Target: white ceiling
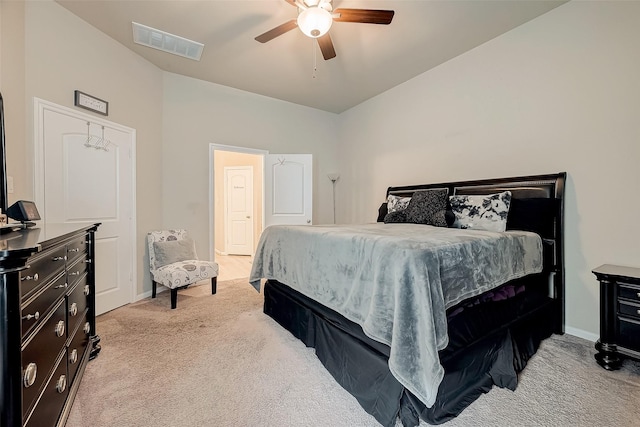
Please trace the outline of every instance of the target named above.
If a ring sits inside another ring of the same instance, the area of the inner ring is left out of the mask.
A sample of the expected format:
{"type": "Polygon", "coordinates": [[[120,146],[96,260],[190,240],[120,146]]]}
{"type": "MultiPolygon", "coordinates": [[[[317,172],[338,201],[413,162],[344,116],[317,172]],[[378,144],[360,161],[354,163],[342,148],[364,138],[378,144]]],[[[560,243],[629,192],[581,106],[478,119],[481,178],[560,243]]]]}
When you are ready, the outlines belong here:
{"type": "Polygon", "coordinates": [[[201,1],[179,0],[56,0],[62,6],[148,60],[163,70],[335,113],[340,113],[526,22],[560,5],[566,1],[536,0],[485,1],[481,0],[334,0],[334,8],[394,9],[395,15],[390,25],[335,22],[330,31],[337,57],[327,61],[323,59],[316,42],[295,29],[264,44],[255,41],[254,37],[297,16],[297,9],[284,0],[213,0],[201,1]],[[195,61],[135,44],[132,40],[132,21],[206,44],[201,60],[195,61]],[[314,61],[317,65],[314,78],[314,61]]]}

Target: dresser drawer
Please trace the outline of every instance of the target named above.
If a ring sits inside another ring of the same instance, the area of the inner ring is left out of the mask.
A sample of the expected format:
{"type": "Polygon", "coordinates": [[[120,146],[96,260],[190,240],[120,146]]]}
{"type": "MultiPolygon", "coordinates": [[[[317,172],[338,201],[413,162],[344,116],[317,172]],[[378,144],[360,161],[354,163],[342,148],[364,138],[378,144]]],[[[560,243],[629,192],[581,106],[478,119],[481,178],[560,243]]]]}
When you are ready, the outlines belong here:
{"type": "Polygon", "coordinates": [[[81,277],[79,281],[67,296],[67,304],[68,326],[70,331],[74,330],[78,321],[79,321],[88,305],[87,293],[89,289],[87,286],[87,274],[81,277]]]}
{"type": "Polygon", "coordinates": [[[620,315],[627,316],[635,319],[640,321],[640,304],[633,303],[624,301],[619,301],[618,306],[618,311],[620,315]]]}
{"type": "Polygon", "coordinates": [[[82,321],[78,325],[77,329],[75,330],[68,349],[68,356],[67,358],[68,362],[69,384],[73,384],[80,363],[89,344],[90,327],[87,318],[87,312],[85,311],[81,317],[82,321]]]}
{"type": "Polygon", "coordinates": [[[82,256],[86,256],[88,252],[88,245],[87,243],[88,239],[86,235],[84,235],[73,240],[69,241],[66,245],[67,256],[68,264],[71,264],[76,259],[82,256]]]}
{"type": "Polygon", "coordinates": [[[51,306],[55,304],[57,300],[63,296],[67,289],[66,278],[66,274],[62,274],[57,278],[48,284],[36,297],[32,299],[22,308],[21,313],[22,335],[23,339],[45,318],[51,306]]]}
{"type": "Polygon", "coordinates": [[[66,251],[65,247],[59,247],[39,254],[29,259],[27,263],[27,268],[20,272],[20,280],[21,298],[23,301],[30,297],[39,286],[45,283],[59,273],[65,269],[65,261],[66,251]]]}
{"type": "Polygon", "coordinates": [[[619,284],[618,291],[618,297],[621,298],[639,303],[640,305],[640,286],[636,286],[625,284],[619,284]]]}
{"type": "Polygon", "coordinates": [[[70,287],[74,285],[87,271],[87,256],[86,254],[79,259],[77,259],[75,263],[67,268],[68,283],[70,287]]]}
{"type": "Polygon", "coordinates": [[[68,395],[69,385],[66,360],[66,352],[59,360],[54,372],[40,397],[39,402],[25,421],[25,426],[32,427],[52,427],[56,425],[61,413],[68,395]]]}
{"type": "Polygon", "coordinates": [[[52,315],[37,332],[22,351],[22,373],[23,407],[23,415],[28,412],[37,397],[42,386],[53,368],[58,357],[66,342],[66,324],[65,320],[66,312],[66,305],[62,299],[52,315]]]}

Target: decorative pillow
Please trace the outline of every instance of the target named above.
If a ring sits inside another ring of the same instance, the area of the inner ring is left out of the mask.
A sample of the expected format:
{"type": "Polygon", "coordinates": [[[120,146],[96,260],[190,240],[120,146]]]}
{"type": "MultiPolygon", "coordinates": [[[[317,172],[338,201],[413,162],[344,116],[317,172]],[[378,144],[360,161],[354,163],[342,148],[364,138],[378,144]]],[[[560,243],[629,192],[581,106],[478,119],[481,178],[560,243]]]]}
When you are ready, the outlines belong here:
{"type": "Polygon", "coordinates": [[[387,199],[387,209],[388,213],[391,213],[397,211],[406,209],[412,197],[401,197],[393,195],[389,195],[387,199]]]}
{"type": "Polygon", "coordinates": [[[378,211],[378,215],[377,222],[383,222],[385,217],[386,216],[388,212],[387,203],[385,202],[386,203],[382,203],[378,211]]]}
{"type": "Polygon", "coordinates": [[[407,221],[406,210],[397,210],[399,211],[389,212],[384,218],[384,223],[406,223],[407,221]]]}
{"type": "Polygon", "coordinates": [[[554,198],[521,198],[523,199],[512,198],[507,220],[507,230],[521,230],[534,232],[545,238],[552,238],[554,234],[554,220],[558,210],[559,204],[559,200],[554,198]]]}
{"type": "Polygon", "coordinates": [[[436,189],[421,190],[414,192],[412,197],[405,211],[408,222],[413,223],[431,225],[441,227],[447,227],[445,215],[447,204],[448,188],[436,189]]]}
{"type": "Polygon", "coordinates": [[[455,221],[455,215],[449,206],[445,212],[445,219],[447,226],[448,227],[452,227],[455,221]]]}
{"type": "Polygon", "coordinates": [[[177,262],[189,260],[196,260],[197,258],[194,241],[188,238],[181,240],[175,240],[156,242],[153,243],[153,247],[155,255],[156,265],[157,268],[177,262]]]}
{"type": "Polygon", "coordinates": [[[504,192],[488,195],[455,195],[450,197],[450,201],[451,207],[456,218],[453,227],[457,228],[472,229],[502,232],[506,231],[507,218],[511,200],[511,191],[504,192]]]}

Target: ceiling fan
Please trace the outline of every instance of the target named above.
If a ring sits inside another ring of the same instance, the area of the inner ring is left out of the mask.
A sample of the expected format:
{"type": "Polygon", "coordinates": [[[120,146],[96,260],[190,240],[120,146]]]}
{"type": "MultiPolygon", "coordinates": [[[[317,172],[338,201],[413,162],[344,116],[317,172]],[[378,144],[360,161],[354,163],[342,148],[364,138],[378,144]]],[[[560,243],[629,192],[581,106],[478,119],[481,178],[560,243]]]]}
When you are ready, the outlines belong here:
{"type": "Polygon", "coordinates": [[[326,61],[336,56],[333,44],[328,32],[333,22],[348,22],[390,25],[395,12],[391,10],[357,9],[338,8],[333,11],[332,0],[284,0],[288,3],[298,8],[298,17],[276,27],[256,37],[256,41],[265,43],[297,27],[307,36],[318,40],[319,47],[326,61]]]}

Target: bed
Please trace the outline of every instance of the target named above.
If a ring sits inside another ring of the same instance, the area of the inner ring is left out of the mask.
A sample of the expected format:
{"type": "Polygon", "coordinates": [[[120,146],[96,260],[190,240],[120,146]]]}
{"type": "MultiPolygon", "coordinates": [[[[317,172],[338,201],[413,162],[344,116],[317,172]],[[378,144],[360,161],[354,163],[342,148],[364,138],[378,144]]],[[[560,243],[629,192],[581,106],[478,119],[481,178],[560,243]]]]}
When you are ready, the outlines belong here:
{"type": "Polygon", "coordinates": [[[257,290],[264,283],[264,312],[314,350],[326,369],[381,425],[394,426],[398,417],[404,426],[417,426],[421,420],[438,425],[458,415],[461,411],[494,385],[515,389],[518,376],[543,339],[554,333],[564,333],[563,203],[565,173],[545,175],[395,187],[388,187],[386,201],[408,201],[406,206],[383,207],[377,224],[325,226],[275,226],[265,229],[257,249],[250,280],[257,290]],[[471,222],[465,215],[474,207],[456,205],[478,199],[490,209],[504,197],[507,209],[499,211],[501,228],[484,227],[477,215],[471,222]]]}

